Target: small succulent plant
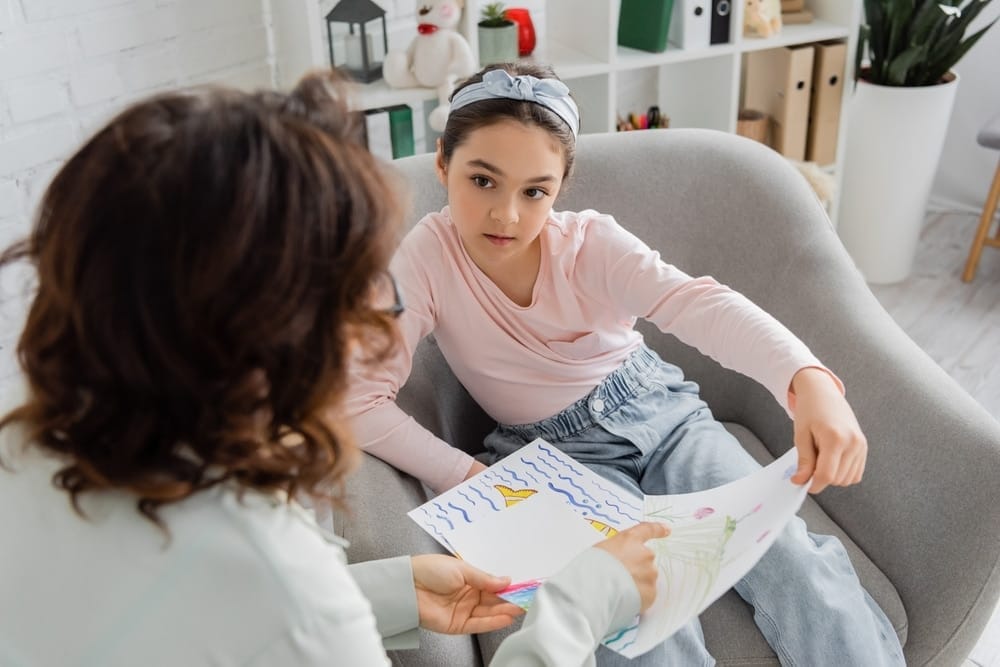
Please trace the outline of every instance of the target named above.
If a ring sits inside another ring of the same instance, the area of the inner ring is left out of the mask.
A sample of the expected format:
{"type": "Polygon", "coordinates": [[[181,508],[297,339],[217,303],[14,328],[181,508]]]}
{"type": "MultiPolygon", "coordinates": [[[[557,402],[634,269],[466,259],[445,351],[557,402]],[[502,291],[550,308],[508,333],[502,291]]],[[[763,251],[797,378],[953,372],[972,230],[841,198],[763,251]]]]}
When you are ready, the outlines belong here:
{"type": "Polygon", "coordinates": [[[505,16],[505,5],[501,2],[494,2],[484,5],[481,11],[481,19],[478,25],[484,27],[503,27],[514,23],[505,16]]]}

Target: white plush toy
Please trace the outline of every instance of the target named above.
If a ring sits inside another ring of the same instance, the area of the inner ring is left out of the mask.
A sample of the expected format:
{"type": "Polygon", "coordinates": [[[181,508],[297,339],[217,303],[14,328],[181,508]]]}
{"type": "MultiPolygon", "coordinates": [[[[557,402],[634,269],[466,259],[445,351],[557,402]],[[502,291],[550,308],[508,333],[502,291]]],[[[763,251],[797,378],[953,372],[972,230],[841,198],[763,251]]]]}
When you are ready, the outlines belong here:
{"type": "Polygon", "coordinates": [[[390,50],[386,55],[383,65],[383,77],[388,85],[395,88],[418,87],[436,88],[439,105],[429,114],[428,123],[431,128],[439,132],[444,130],[449,110],[448,99],[457,81],[474,73],[477,66],[476,60],[467,41],[456,29],[460,21],[464,0],[420,0],[418,7],[418,32],[406,51],[390,50]]]}

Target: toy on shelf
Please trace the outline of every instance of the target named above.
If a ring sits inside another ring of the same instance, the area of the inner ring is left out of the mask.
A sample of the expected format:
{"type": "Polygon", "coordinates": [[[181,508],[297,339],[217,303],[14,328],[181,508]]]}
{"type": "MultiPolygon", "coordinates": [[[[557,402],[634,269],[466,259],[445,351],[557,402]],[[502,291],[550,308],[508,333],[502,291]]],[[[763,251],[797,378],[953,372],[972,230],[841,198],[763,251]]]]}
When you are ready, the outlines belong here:
{"type": "Polygon", "coordinates": [[[779,0],[745,0],[744,19],[744,36],[770,37],[779,33],[782,27],[781,12],[781,6],[779,0]]]}
{"type": "Polygon", "coordinates": [[[669,128],[670,117],[660,111],[659,107],[654,105],[650,107],[646,113],[630,113],[624,117],[618,113],[616,127],[616,131],[627,131],[645,129],[658,129],[669,128]]]}
{"type": "Polygon", "coordinates": [[[438,133],[444,130],[450,106],[448,100],[457,81],[476,72],[476,60],[467,41],[457,30],[465,0],[424,0],[419,7],[417,33],[406,51],[393,50],[387,53],[383,67],[383,77],[388,85],[395,88],[424,87],[437,89],[438,105],[428,116],[428,125],[438,133]]]}

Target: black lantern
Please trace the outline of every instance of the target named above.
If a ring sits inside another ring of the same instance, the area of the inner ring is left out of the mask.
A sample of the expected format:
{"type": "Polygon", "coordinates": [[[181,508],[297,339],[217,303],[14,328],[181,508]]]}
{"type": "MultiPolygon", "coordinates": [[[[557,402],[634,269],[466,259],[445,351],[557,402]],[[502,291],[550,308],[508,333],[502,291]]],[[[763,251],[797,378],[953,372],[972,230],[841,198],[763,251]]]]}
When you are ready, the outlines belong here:
{"type": "Polygon", "coordinates": [[[380,18],[383,46],[382,55],[388,52],[385,10],[371,0],[340,0],[326,16],[328,32],[330,61],[331,66],[342,68],[356,80],[367,83],[374,81],[382,77],[382,63],[375,61],[372,32],[377,30],[377,25],[373,27],[373,31],[366,31],[366,24],[380,18]],[[346,55],[343,63],[337,63],[334,56],[334,23],[346,24],[349,32],[343,36],[346,55]]]}

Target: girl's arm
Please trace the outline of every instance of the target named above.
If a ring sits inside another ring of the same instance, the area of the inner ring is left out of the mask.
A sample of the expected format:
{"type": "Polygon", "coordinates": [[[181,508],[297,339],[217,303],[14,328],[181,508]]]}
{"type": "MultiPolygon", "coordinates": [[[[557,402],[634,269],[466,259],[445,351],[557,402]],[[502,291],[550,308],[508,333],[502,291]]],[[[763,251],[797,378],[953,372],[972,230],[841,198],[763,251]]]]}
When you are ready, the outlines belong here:
{"type": "Polygon", "coordinates": [[[435,491],[440,492],[461,482],[475,462],[472,457],[437,437],[398,407],[395,400],[398,392],[410,375],[414,351],[420,341],[434,329],[436,319],[434,301],[433,277],[428,274],[427,267],[443,266],[433,258],[441,252],[433,234],[419,223],[404,239],[393,260],[390,269],[397,281],[406,310],[398,320],[400,339],[392,356],[381,363],[354,362],[352,379],[344,409],[359,445],[367,452],[422,481],[435,491]]]}
{"type": "Polygon", "coordinates": [[[605,283],[610,294],[621,294],[629,314],[641,316],[725,366],[762,383],[795,421],[795,443],[799,456],[799,468],[792,480],[801,484],[813,479],[810,489],[815,494],[829,485],[847,486],[861,480],[867,454],[867,442],[845,397],[843,383],[817,359],[803,342],[777,320],[741,294],[707,276],[695,278],[660,260],[660,256],[609,218],[593,230],[603,240],[594,246],[604,252],[605,283]]]}
{"type": "MultiPolygon", "coordinates": [[[[727,368],[743,374],[763,384],[790,415],[789,398],[793,375],[805,367],[825,368],[802,341],[773,317],[741,294],[707,276],[693,277],[662,260],[659,254],[606,215],[589,223],[587,252],[592,253],[591,260],[600,262],[603,283],[596,288],[606,290],[609,299],[623,309],[622,317],[641,317],[650,321],[665,333],[671,334],[727,368]]],[[[843,388],[836,376],[830,373],[841,392],[843,388]]]]}

